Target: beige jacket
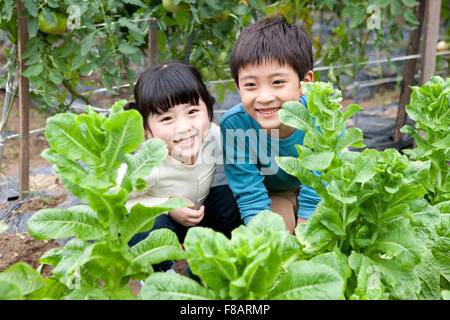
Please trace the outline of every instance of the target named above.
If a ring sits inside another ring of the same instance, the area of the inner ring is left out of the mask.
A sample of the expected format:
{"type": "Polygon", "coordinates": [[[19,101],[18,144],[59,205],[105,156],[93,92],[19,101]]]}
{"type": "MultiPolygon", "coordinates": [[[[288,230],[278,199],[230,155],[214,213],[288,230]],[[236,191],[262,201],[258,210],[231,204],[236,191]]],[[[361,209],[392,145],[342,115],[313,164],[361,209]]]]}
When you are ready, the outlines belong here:
{"type": "MultiPolygon", "coordinates": [[[[169,156],[161,162],[160,166],[152,170],[151,174],[144,179],[147,185],[146,191],[138,192],[132,192],[129,197],[126,206],[129,211],[136,203],[140,203],[146,206],[154,206],[162,203],[166,201],[171,197],[184,197],[191,200],[195,205],[196,209],[200,208],[207,196],[214,180],[214,185],[227,184],[226,179],[223,173],[222,149],[219,126],[211,122],[211,127],[200,149],[196,162],[192,165],[187,165],[169,156]],[[218,174],[215,177],[216,169],[218,162],[220,167],[218,174]]],[[[126,170],[126,164],[122,164],[119,170],[118,177],[123,176],[126,170]]]]}

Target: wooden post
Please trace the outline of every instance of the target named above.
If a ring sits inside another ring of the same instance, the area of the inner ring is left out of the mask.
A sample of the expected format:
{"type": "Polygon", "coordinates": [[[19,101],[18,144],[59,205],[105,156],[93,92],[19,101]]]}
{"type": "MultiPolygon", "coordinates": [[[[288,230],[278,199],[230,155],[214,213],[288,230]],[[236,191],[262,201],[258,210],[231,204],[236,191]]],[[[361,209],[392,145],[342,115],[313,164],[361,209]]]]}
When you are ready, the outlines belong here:
{"type": "Polygon", "coordinates": [[[150,66],[156,64],[157,57],[158,51],[158,28],[157,19],[153,18],[149,20],[148,46],[149,56],[147,61],[148,61],[147,65],[150,66]]]}
{"type": "MultiPolygon", "coordinates": [[[[399,130],[405,125],[407,117],[405,106],[409,104],[412,91],[409,86],[414,85],[414,78],[416,70],[417,59],[410,59],[405,62],[405,67],[402,84],[397,114],[396,122],[394,130],[394,142],[400,142],[404,135],[399,130]]],[[[425,7],[426,0],[420,0],[420,4],[415,7],[415,14],[416,18],[419,22],[417,29],[410,31],[409,40],[406,55],[413,55],[419,53],[420,41],[422,30],[425,7]]]]}
{"type": "Polygon", "coordinates": [[[421,85],[425,84],[435,73],[436,61],[437,39],[438,39],[439,27],[440,16],[441,0],[427,0],[425,10],[424,37],[424,42],[421,59],[422,62],[421,67],[421,85]]]}
{"type": "Polygon", "coordinates": [[[21,0],[17,0],[18,22],[18,60],[19,64],[18,77],[19,99],[19,118],[20,122],[19,127],[20,158],[19,165],[19,198],[23,198],[27,195],[23,192],[29,190],[29,107],[30,103],[29,98],[29,82],[27,78],[22,76],[23,73],[26,67],[25,62],[22,58],[22,55],[25,49],[25,45],[29,38],[27,27],[27,18],[19,17],[24,8],[24,6],[21,0]]]}

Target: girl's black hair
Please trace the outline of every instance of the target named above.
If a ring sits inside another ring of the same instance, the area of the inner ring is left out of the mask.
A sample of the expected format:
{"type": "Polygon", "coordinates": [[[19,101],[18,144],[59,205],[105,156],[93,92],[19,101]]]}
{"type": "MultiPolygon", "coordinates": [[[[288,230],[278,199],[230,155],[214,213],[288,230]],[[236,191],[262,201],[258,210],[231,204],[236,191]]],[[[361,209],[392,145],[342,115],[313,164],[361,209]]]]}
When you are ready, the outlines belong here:
{"type": "Polygon", "coordinates": [[[153,114],[162,114],[178,104],[186,104],[199,105],[199,97],[205,102],[207,109],[210,122],[213,118],[213,106],[215,102],[215,98],[210,94],[205,85],[198,70],[194,67],[184,62],[174,60],[170,60],[150,67],[140,74],[134,88],[134,95],[135,101],[127,104],[124,108],[127,109],[133,108],[140,112],[144,120],[144,128],[149,130],[147,121],[148,117],[153,114]]]}

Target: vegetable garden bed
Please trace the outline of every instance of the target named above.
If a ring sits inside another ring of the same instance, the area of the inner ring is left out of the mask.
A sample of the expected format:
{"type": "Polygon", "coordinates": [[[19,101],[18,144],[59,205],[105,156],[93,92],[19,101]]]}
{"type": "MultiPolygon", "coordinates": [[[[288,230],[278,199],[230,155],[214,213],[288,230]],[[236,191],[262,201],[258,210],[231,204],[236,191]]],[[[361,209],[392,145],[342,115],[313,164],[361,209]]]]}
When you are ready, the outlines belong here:
{"type": "MultiPolygon", "coordinates": [[[[0,233],[0,272],[2,272],[12,265],[19,262],[24,262],[32,266],[33,268],[38,269],[41,264],[39,260],[42,255],[50,249],[62,247],[61,243],[55,240],[37,240],[30,236],[29,232],[23,232],[19,233],[0,233]]],[[[51,276],[51,269],[48,265],[44,265],[41,270],[41,274],[44,278],[51,276]]]]}
{"type": "Polygon", "coordinates": [[[43,153],[44,158],[54,164],[54,171],[63,184],[86,205],[41,210],[28,220],[27,227],[31,235],[40,240],[74,237],[61,248],[53,248],[43,255],[39,261],[54,266],[52,277],[44,280],[34,268],[24,263],[15,264],[0,274],[0,296],[12,299],[22,298],[33,299],[132,299],[136,297],[127,285],[130,279],[146,281],[138,297],[144,299],[444,299],[449,297],[449,180],[448,99],[450,81],[435,77],[421,88],[415,87],[407,111],[425,133],[422,138],[412,127],[405,126],[402,130],[415,138],[419,148],[406,150],[403,156],[395,148],[382,151],[367,149],[362,152],[342,151],[349,147],[363,148],[363,131],[354,127],[344,129],[347,120],[362,109],[357,105],[349,105],[342,113],[341,94],[326,83],[304,84],[308,97],[308,111],[295,100],[284,104],[280,114],[281,121],[306,132],[305,145],[297,146],[298,157],[276,158],[280,167],[306,185],[313,187],[322,199],[310,219],[296,228],[296,237],[287,232],[281,217],[268,211],[259,214],[245,227],[234,229],[231,240],[208,228],[194,227],[189,230],[183,248],[169,230],[158,230],[130,250],[126,244],[134,234],[151,228],[155,217],[165,211],[186,205],[179,199],[172,199],[157,207],[147,207],[137,204],[128,212],[124,206],[130,190],[146,188],[143,179],[168,154],[165,145],[158,139],[143,141],[142,120],[134,110],[122,111],[123,101],[115,103],[108,118],[87,109],[85,114],[58,114],[47,121],[46,136],[51,147],[43,153]],[[152,271],[150,265],[168,259],[187,259],[193,272],[201,278],[200,283],[183,276],[152,271]],[[122,160],[129,166],[120,186],[115,184],[117,169],[122,160]],[[95,145],[87,143],[93,137],[83,134],[81,127],[98,137],[95,145]],[[310,170],[322,172],[320,176],[313,175],[310,170]],[[132,154],[142,142],[140,151],[132,154]]]}

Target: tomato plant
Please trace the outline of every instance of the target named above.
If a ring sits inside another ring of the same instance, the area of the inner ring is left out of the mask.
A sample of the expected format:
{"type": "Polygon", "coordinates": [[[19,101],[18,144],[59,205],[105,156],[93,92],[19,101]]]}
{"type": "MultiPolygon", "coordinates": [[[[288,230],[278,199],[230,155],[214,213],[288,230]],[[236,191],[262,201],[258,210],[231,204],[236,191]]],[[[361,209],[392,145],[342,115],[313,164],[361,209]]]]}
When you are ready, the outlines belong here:
{"type": "MultiPolygon", "coordinates": [[[[30,39],[27,43],[22,57],[27,68],[23,75],[29,79],[31,87],[30,97],[41,107],[55,111],[65,111],[76,99],[80,99],[86,104],[90,104],[90,96],[94,90],[100,86],[106,87],[111,93],[118,93],[112,87],[122,85],[124,81],[132,84],[134,80],[134,71],[127,67],[131,60],[140,67],[142,54],[140,46],[145,45],[146,25],[142,23],[132,23],[129,11],[130,3],[145,8],[146,4],[141,1],[113,2],[103,0],[93,1],[53,0],[46,1],[36,0],[25,0],[22,16],[28,18],[27,26],[30,39]]],[[[17,43],[17,35],[16,26],[17,18],[16,1],[8,0],[1,0],[0,28],[8,32],[11,43],[17,43]]]]}
{"type": "MultiPolygon", "coordinates": [[[[29,79],[31,86],[30,98],[40,107],[55,111],[65,111],[77,99],[82,100],[84,104],[91,104],[90,97],[96,88],[105,87],[113,94],[119,94],[116,88],[126,83],[133,87],[137,68],[141,66],[148,47],[148,18],[153,17],[158,19],[158,44],[159,52],[158,61],[166,59],[187,59],[199,68],[203,66],[213,70],[216,77],[204,79],[208,81],[227,77],[227,61],[222,57],[217,59],[221,52],[229,53],[237,31],[251,22],[251,17],[256,18],[256,12],[263,13],[264,5],[263,0],[253,0],[248,2],[232,1],[223,4],[216,0],[200,1],[190,1],[178,0],[166,1],[144,0],[110,1],[106,0],[86,1],[64,0],[23,0],[25,8],[21,16],[28,18],[28,32],[31,39],[27,42],[23,56],[27,69],[23,75],[29,79]]],[[[17,43],[17,12],[15,0],[0,0],[0,28],[8,33],[9,40],[13,43],[17,43]]]]}
{"type": "Polygon", "coordinates": [[[322,45],[321,52],[322,63],[326,66],[341,66],[335,69],[329,69],[327,73],[327,80],[336,84],[343,92],[361,69],[359,63],[367,61],[366,53],[369,43],[373,41],[372,49],[378,49],[382,51],[389,52],[405,47],[404,34],[400,28],[404,27],[409,30],[417,29],[419,23],[416,18],[413,9],[420,4],[416,0],[394,1],[379,0],[375,1],[359,0],[345,0],[341,1],[296,1],[303,10],[309,10],[309,17],[320,11],[324,26],[331,24],[335,26],[332,30],[331,38],[322,45]]]}
{"type": "Polygon", "coordinates": [[[43,13],[40,13],[38,17],[39,17],[39,30],[45,33],[50,34],[57,35],[61,35],[65,33],[67,28],[67,17],[59,13],[52,13],[52,18],[47,21],[43,13]]]}
{"type": "Polygon", "coordinates": [[[174,13],[178,12],[182,10],[186,10],[189,8],[187,4],[180,0],[162,0],[162,4],[165,10],[166,10],[169,12],[174,13]]]}
{"type": "MultiPolygon", "coordinates": [[[[314,16],[320,11],[322,18],[321,25],[337,25],[332,31],[332,38],[323,44],[320,36],[312,36],[315,50],[314,60],[322,59],[324,65],[353,65],[327,71],[327,78],[344,90],[359,70],[359,62],[366,61],[365,52],[368,41],[372,36],[375,42],[373,46],[382,50],[395,48],[403,44],[403,33],[398,31],[401,24],[411,30],[418,26],[412,10],[418,3],[413,0],[392,2],[379,0],[372,3],[380,9],[380,28],[368,28],[369,20],[378,19],[368,8],[373,4],[368,0],[323,1],[289,0],[268,1],[262,0],[232,0],[224,2],[217,0],[129,0],[121,2],[113,2],[105,0],[88,1],[60,0],[24,0],[25,10],[22,15],[28,18],[28,28],[31,39],[28,44],[24,57],[29,70],[25,74],[30,80],[32,87],[31,98],[40,105],[49,108],[57,106],[59,110],[66,110],[77,98],[89,105],[92,92],[100,86],[106,87],[113,95],[118,93],[115,88],[127,82],[132,88],[135,78],[136,67],[141,66],[148,46],[148,17],[158,18],[158,62],[167,59],[176,59],[188,61],[200,69],[204,68],[204,80],[209,82],[221,79],[230,79],[229,66],[229,55],[236,37],[243,28],[263,16],[277,14],[285,15],[290,22],[302,21],[307,30],[311,31],[314,16]],[[62,35],[63,23],[58,27],[56,21],[61,15],[67,17],[67,31],[62,35]]],[[[8,32],[10,40],[17,42],[16,13],[16,0],[0,0],[0,28],[8,32]]],[[[213,89],[221,103],[227,89],[234,90],[234,84],[215,83],[213,89]]],[[[315,79],[320,80],[318,72],[315,79]]]]}

